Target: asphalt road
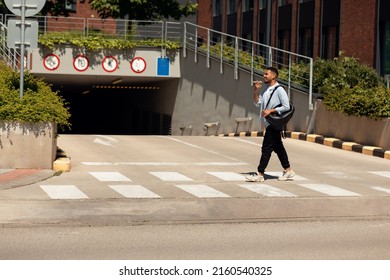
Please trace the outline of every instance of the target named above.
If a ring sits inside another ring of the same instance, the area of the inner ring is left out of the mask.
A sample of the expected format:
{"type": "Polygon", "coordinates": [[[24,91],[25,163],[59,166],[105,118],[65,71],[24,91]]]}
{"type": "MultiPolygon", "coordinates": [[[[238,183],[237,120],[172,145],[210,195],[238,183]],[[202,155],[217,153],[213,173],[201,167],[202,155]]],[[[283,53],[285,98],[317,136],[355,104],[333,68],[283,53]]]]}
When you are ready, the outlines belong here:
{"type": "Polygon", "coordinates": [[[72,159],[72,171],[31,185],[0,191],[0,259],[385,259],[389,259],[390,229],[390,161],[298,140],[286,139],[285,143],[293,168],[297,174],[293,181],[281,182],[276,179],[282,173],[276,155],[272,156],[265,183],[246,183],[244,175],[256,170],[262,138],[137,136],[61,135],[57,143],[72,159]]]}
{"type": "Polygon", "coordinates": [[[390,221],[360,221],[287,222],[279,223],[248,223],[159,225],[78,227],[48,226],[20,228],[1,228],[0,250],[0,259],[46,260],[57,259],[84,260],[88,259],[101,260],[122,260],[126,259],[137,260],[200,260],[216,259],[225,260],[255,259],[282,260],[337,260],[341,259],[354,260],[388,260],[390,256],[390,221]]]}

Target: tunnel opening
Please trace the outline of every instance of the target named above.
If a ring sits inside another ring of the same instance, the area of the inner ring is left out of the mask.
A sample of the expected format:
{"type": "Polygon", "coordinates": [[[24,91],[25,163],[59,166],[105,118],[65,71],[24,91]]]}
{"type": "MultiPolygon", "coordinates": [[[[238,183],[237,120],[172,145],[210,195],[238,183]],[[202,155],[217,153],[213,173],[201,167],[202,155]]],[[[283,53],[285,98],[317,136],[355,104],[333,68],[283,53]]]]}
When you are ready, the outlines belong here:
{"type": "Polygon", "coordinates": [[[71,115],[70,120],[71,128],[58,132],[64,134],[97,134],[120,135],[171,135],[172,112],[173,104],[169,105],[167,110],[166,104],[159,104],[160,99],[168,99],[168,103],[174,103],[173,96],[169,97],[163,91],[160,85],[155,85],[143,86],[138,85],[104,86],[94,86],[82,92],[80,90],[62,89],[59,94],[65,99],[71,115]]]}

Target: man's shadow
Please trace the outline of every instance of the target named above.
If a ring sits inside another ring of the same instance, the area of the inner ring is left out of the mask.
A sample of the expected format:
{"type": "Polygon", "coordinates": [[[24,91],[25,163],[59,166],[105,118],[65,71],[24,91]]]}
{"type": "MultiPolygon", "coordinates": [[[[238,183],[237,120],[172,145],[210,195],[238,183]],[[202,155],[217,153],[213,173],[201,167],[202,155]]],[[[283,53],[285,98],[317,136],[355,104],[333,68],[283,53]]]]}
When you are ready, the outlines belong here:
{"type": "MultiPolygon", "coordinates": [[[[264,175],[264,179],[267,180],[278,179],[278,176],[270,175],[266,173],[264,175]]],[[[257,175],[257,173],[255,172],[242,172],[244,173],[240,173],[245,176],[252,175],[257,175]]]]}

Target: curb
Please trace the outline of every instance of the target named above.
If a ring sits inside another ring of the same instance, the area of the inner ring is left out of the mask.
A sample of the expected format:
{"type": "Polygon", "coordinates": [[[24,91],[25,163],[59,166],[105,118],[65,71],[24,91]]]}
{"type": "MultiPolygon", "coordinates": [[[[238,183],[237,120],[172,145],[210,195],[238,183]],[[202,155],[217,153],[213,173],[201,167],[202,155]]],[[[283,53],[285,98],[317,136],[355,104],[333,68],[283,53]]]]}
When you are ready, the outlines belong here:
{"type": "MultiPolygon", "coordinates": [[[[367,155],[374,156],[390,160],[390,150],[386,150],[380,147],[362,145],[358,143],[348,141],[344,141],[336,138],[329,137],[325,137],[321,135],[313,134],[309,134],[301,132],[286,132],[286,137],[293,139],[301,140],[324,145],[331,147],[364,154],[367,155]]],[[[264,132],[255,131],[250,132],[244,132],[236,133],[220,134],[219,137],[259,137],[264,136],[264,132]]]]}
{"type": "Polygon", "coordinates": [[[33,184],[38,182],[43,181],[55,175],[55,171],[48,169],[15,169],[13,170],[6,170],[6,172],[0,174],[0,190],[4,190],[33,184]]]}

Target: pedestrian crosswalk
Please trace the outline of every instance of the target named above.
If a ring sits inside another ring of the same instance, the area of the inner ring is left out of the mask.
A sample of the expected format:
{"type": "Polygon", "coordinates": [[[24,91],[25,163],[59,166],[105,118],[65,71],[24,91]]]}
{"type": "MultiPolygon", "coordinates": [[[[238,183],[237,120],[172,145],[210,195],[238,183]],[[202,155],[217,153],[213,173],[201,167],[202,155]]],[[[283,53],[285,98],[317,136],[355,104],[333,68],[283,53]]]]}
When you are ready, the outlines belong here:
{"type": "MultiPolygon", "coordinates": [[[[140,177],[130,171],[125,174],[117,171],[93,171],[85,173],[87,177],[101,187],[111,190],[116,194],[115,198],[120,197],[134,199],[160,199],[177,197],[186,198],[224,198],[247,197],[270,197],[285,198],[322,196],[337,197],[359,197],[365,195],[370,191],[377,195],[385,196],[390,195],[390,186],[385,178],[390,178],[390,172],[384,171],[367,171],[372,176],[377,176],[381,178],[380,184],[366,185],[356,188],[343,184],[343,179],[353,176],[339,172],[325,172],[331,183],[319,182],[310,178],[299,176],[295,176],[293,181],[285,182],[279,182],[276,178],[280,177],[280,172],[266,172],[267,181],[257,183],[245,182],[245,174],[231,171],[203,171],[199,174],[171,171],[145,171],[146,177],[140,177]],[[363,187],[365,192],[360,193],[363,187]]],[[[81,185],[71,184],[67,185],[61,184],[39,185],[42,191],[51,199],[91,199],[91,189],[86,189],[81,185]]]]}
{"type": "Polygon", "coordinates": [[[125,197],[128,198],[160,198],[160,196],[149,190],[141,185],[108,185],[108,187],[125,197]]]}

